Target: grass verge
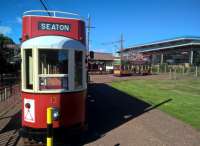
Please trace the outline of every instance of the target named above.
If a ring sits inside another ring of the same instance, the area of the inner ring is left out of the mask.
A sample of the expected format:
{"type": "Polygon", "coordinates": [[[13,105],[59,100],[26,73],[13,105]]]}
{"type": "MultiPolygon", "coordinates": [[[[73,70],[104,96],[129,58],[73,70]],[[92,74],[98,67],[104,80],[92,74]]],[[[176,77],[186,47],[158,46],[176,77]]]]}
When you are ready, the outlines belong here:
{"type": "Polygon", "coordinates": [[[171,99],[173,99],[171,101],[164,104],[159,107],[162,111],[164,111],[177,118],[188,123],[200,131],[200,79],[196,79],[196,80],[189,78],[184,78],[186,79],[172,80],[159,80],[161,79],[147,80],[144,79],[136,80],[120,81],[114,82],[110,85],[113,87],[119,90],[128,94],[144,101],[152,105],[156,105],[166,100],[171,99]]]}

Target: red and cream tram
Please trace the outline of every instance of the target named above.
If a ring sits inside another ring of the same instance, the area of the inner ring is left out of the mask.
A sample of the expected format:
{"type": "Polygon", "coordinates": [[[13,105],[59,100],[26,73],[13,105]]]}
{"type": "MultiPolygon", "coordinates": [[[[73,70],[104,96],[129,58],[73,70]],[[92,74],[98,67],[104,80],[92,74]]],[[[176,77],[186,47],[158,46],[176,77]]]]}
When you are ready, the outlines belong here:
{"type": "Polygon", "coordinates": [[[22,128],[20,132],[22,136],[32,135],[40,133],[46,129],[46,111],[49,106],[54,108],[53,118],[56,119],[53,123],[53,128],[67,128],[76,127],[82,129],[85,125],[86,92],[87,88],[86,73],[86,56],[85,35],[85,24],[81,17],[77,18],[78,15],[70,13],[55,11],[48,11],[52,16],[45,15],[46,11],[34,10],[25,12],[23,18],[23,27],[21,51],[22,65],[22,128]]]}

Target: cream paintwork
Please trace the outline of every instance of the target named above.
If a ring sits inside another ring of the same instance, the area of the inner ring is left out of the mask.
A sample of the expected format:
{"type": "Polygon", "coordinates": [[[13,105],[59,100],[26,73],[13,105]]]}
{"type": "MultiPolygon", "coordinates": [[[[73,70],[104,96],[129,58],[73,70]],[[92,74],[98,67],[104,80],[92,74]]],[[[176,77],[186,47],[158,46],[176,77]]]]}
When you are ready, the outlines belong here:
{"type": "Polygon", "coordinates": [[[57,36],[42,36],[40,37],[35,38],[25,41],[22,45],[21,51],[22,59],[22,91],[32,93],[53,93],[72,92],[86,90],[87,86],[86,79],[86,65],[85,63],[86,47],[79,42],[65,37],[57,36]],[[38,67],[39,63],[38,58],[38,50],[40,49],[61,49],[68,50],[68,58],[69,62],[68,67],[68,75],[64,74],[54,74],[50,75],[46,74],[47,75],[41,74],[39,75],[38,67]],[[39,76],[46,76],[57,77],[68,76],[68,84],[69,88],[68,90],[62,89],[56,89],[41,91],[39,89],[39,76]],[[75,89],[75,76],[74,78],[75,70],[74,55],[76,50],[81,51],[83,51],[83,61],[82,59],[83,67],[83,76],[82,80],[83,84],[83,88],[75,89]],[[32,48],[33,64],[33,90],[27,89],[25,87],[26,79],[25,74],[26,76],[25,69],[25,50],[32,48]]]}
{"type": "Polygon", "coordinates": [[[61,36],[42,36],[38,37],[32,38],[22,43],[22,48],[35,48],[50,49],[48,48],[55,49],[71,49],[86,50],[86,47],[80,42],[76,40],[61,36]]]}

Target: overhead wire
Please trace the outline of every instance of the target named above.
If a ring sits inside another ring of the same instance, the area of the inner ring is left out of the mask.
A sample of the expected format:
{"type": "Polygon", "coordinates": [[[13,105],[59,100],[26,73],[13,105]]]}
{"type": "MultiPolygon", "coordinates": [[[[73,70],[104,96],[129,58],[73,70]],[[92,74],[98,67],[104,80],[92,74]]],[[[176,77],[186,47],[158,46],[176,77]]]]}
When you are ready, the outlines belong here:
{"type": "MultiPolygon", "coordinates": [[[[49,16],[51,16],[50,12],[48,10],[47,6],[45,5],[45,3],[43,2],[43,0],[40,0],[41,3],[42,5],[47,12],[49,16]]],[[[45,0],[44,1],[45,1],[45,0]]]]}
{"type": "Polygon", "coordinates": [[[47,0],[43,0],[45,3],[47,7],[47,8],[51,9],[51,8],[48,3],[47,0]]]}

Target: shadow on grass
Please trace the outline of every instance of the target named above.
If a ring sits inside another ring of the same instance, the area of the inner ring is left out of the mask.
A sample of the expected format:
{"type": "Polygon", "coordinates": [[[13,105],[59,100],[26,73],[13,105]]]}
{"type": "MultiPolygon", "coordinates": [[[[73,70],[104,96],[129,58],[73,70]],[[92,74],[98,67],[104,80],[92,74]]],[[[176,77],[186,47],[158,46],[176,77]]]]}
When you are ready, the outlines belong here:
{"type": "Polygon", "coordinates": [[[158,104],[153,106],[145,102],[127,94],[116,89],[106,84],[90,84],[88,92],[89,92],[88,97],[87,105],[88,109],[87,118],[88,116],[88,124],[89,128],[86,134],[84,139],[85,139],[84,143],[87,143],[95,140],[101,137],[102,137],[109,131],[144,113],[154,109],[166,103],[171,101],[173,99],[169,99],[158,104]]]}

